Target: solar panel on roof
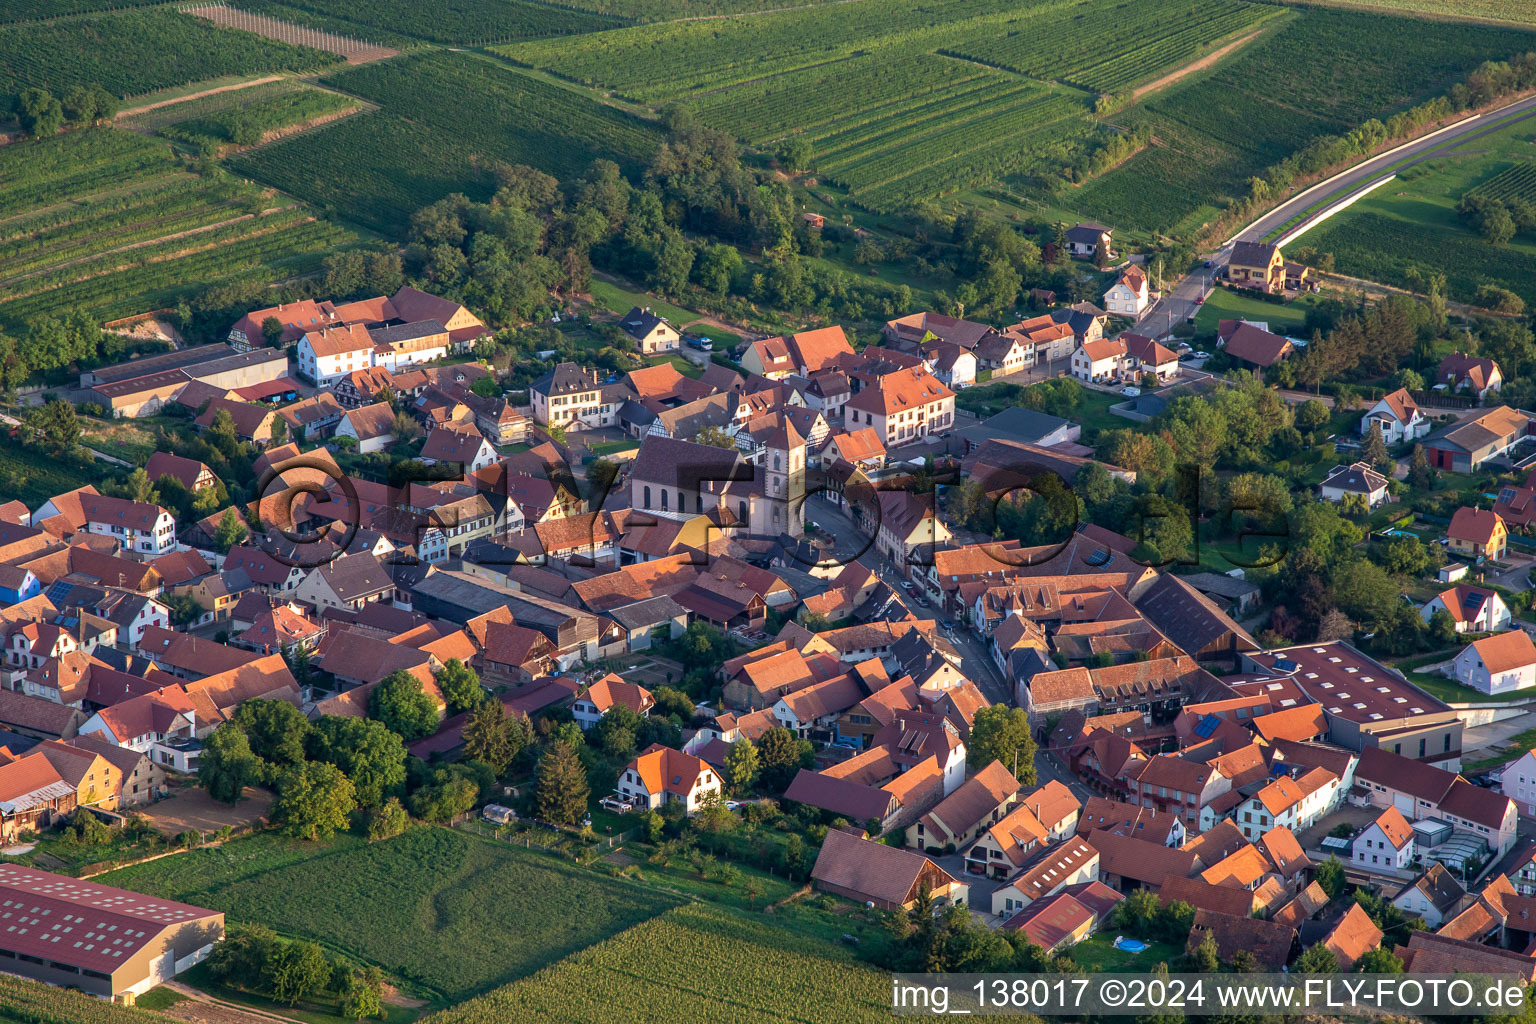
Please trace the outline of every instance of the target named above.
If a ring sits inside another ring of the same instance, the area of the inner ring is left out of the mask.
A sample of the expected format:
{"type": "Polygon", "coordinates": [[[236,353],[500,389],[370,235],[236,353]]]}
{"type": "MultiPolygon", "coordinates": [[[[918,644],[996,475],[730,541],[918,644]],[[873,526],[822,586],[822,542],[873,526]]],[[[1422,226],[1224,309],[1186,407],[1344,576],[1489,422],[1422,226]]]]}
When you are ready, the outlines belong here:
{"type": "Polygon", "coordinates": [[[1101,567],[1110,563],[1115,557],[1113,552],[1106,548],[1100,548],[1087,555],[1085,559],[1086,564],[1092,567],[1101,567]]]}
{"type": "Polygon", "coordinates": [[[1285,658],[1276,659],[1274,666],[1276,670],[1283,672],[1292,672],[1296,671],[1301,667],[1299,663],[1293,660],[1285,658]]]}
{"type": "Polygon", "coordinates": [[[1194,729],[1195,734],[1203,739],[1211,736],[1219,725],[1221,719],[1216,715],[1212,714],[1208,714],[1201,719],[1197,724],[1194,729]]]}

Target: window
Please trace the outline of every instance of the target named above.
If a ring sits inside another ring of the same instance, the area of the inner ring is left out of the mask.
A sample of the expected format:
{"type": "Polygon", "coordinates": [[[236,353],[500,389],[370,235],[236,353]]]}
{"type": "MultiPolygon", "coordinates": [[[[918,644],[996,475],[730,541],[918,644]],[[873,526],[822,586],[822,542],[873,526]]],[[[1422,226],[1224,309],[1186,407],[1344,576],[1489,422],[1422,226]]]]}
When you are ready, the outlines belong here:
{"type": "Polygon", "coordinates": [[[1444,751],[1449,752],[1451,748],[1451,738],[1448,732],[1444,737],[1444,751]]]}
{"type": "Polygon", "coordinates": [[[669,506],[668,492],[663,488],[661,491],[661,506],[662,510],[668,510],[669,506]]]}
{"type": "Polygon", "coordinates": [[[1419,757],[1422,758],[1426,756],[1426,747],[1427,739],[1422,737],[1419,741],[1419,757]]]}

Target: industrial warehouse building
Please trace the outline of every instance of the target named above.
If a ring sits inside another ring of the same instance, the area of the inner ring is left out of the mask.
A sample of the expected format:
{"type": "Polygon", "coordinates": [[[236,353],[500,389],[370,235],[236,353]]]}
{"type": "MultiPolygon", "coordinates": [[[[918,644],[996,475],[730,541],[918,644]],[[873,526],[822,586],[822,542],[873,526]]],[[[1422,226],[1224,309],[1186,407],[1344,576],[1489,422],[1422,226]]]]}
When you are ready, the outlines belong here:
{"type": "Polygon", "coordinates": [[[101,997],[128,1002],[206,958],[225,932],[222,913],[13,864],[0,864],[0,971],[56,985],[74,987],[101,997]]]}

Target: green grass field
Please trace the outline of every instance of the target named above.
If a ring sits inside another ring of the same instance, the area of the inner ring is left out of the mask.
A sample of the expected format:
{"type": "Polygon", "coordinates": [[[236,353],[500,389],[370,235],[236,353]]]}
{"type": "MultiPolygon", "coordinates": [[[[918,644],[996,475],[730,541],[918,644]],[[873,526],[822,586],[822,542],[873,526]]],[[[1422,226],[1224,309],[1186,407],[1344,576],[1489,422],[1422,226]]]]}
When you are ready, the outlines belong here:
{"type": "Polygon", "coordinates": [[[156,1012],[102,1001],[85,993],[52,986],[8,975],[0,975],[0,1020],[7,1024],[165,1024],[168,1018],[156,1012]]]}
{"type": "Polygon", "coordinates": [[[1427,15],[1453,20],[1483,19],[1536,26],[1536,8],[1523,0],[1306,0],[1310,3],[1375,10],[1385,13],[1407,13],[1427,15]]]}
{"type": "Polygon", "coordinates": [[[706,1020],[720,1024],[754,1024],[767,1019],[803,1024],[876,1022],[890,1019],[889,975],[858,963],[846,950],[822,940],[776,928],[770,918],[690,905],[670,911],[510,985],[426,1019],[433,1024],[487,1024],[536,1019],[582,1021],[588,1024],[666,1024],[706,1020]]]}
{"type": "Polygon", "coordinates": [[[1526,121],[1449,149],[1437,158],[1407,169],[1401,176],[1303,237],[1306,243],[1334,255],[1338,272],[1401,287],[1415,287],[1415,274],[1444,273],[1450,298],[1472,302],[1479,287],[1489,283],[1518,293],[1528,304],[1536,302],[1536,235],[1526,233],[1503,245],[1492,245],[1456,216],[1455,207],[1463,196],[1475,190],[1501,198],[1525,194],[1524,177],[1536,169],[1536,128],[1526,121]]]}
{"type": "Polygon", "coordinates": [[[1196,329],[1201,334],[1215,334],[1221,319],[1242,319],[1269,323],[1271,331],[1282,332],[1299,330],[1304,324],[1308,307],[1316,304],[1316,296],[1304,296],[1288,304],[1271,303],[1243,293],[1215,287],[1210,293],[1196,316],[1196,329]]]}
{"type": "Polygon", "coordinates": [[[233,922],[260,922],[288,935],[310,938],[376,964],[454,1002],[521,977],[676,904],[674,897],[567,865],[543,855],[441,828],[421,827],[392,840],[372,844],[348,834],[325,844],[309,844],[265,834],[108,873],[102,882],[225,911],[233,922]]]}

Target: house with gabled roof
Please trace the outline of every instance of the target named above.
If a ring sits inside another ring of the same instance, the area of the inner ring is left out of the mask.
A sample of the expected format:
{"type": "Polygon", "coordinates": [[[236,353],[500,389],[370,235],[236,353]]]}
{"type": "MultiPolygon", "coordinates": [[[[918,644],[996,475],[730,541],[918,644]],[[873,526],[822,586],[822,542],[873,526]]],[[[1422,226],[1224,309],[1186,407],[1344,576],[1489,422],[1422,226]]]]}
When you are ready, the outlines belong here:
{"type": "Polygon", "coordinates": [[[643,356],[675,351],[680,347],[681,337],[678,331],[664,318],[655,313],[648,307],[634,306],[619,322],[620,327],[638,346],[643,356]]]}
{"type": "Polygon", "coordinates": [[[1321,942],[1334,953],[1338,961],[1340,971],[1349,972],[1364,954],[1379,947],[1384,933],[1373,922],[1362,906],[1357,903],[1352,905],[1331,931],[1321,942]]]}
{"type": "Polygon", "coordinates": [[[1227,279],[1237,285],[1269,293],[1279,293],[1285,289],[1285,260],[1278,245],[1262,242],[1238,241],[1233,244],[1226,270],[1227,279]]]}
{"type": "Polygon", "coordinates": [[[622,705],[641,718],[646,718],[655,703],[650,691],[644,687],[626,681],[616,674],[610,672],[578,693],[572,705],[572,712],[578,724],[584,729],[589,729],[596,725],[611,708],[622,705]]]}
{"type": "Polygon", "coordinates": [[[1392,904],[1405,912],[1420,917],[1430,930],[1435,930],[1460,911],[1468,893],[1453,873],[1435,861],[1417,877],[1408,883],[1392,897],[1392,904]]]}
{"type": "Polygon", "coordinates": [[[1135,837],[1107,831],[1093,831],[1086,838],[1100,854],[1100,879],[1125,894],[1142,887],[1157,894],[1167,877],[1191,877],[1198,874],[1200,860],[1187,848],[1176,849],[1135,837]]]}
{"type": "Polygon", "coordinates": [[[1001,820],[1015,804],[1020,793],[1020,785],[1006,767],[994,761],[961,784],[957,789],[924,815],[906,830],[906,844],[916,849],[933,852],[962,848],[983,831],[1001,820]]]}
{"type": "Polygon", "coordinates": [[[1493,359],[1471,356],[1457,351],[1446,356],[1441,362],[1435,379],[1437,383],[1445,384],[1453,391],[1467,390],[1480,402],[1488,392],[1501,390],[1504,379],[1501,369],[1493,359]]]}
{"type": "Polygon", "coordinates": [[[1198,908],[1186,945],[1186,952],[1194,952],[1203,944],[1207,935],[1214,937],[1220,960],[1229,961],[1241,950],[1249,952],[1265,970],[1278,971],[1288,963],[1297,944],[1297,929],[1282,923],[1250,917],[1241,917],[1198,908]]]}
{"type": "Polygon", "coordinates": [[[1379,428],[1384,442],[1390,445],[1423,437],[1429,432],[1430,422],[1406,389],[1400,388],[1382,397],[1361,416],[1360,435],[1367,438],[1373,425],[1379,428]]]}
{"type": "Polygon", "coordinates": [[[615,790],[627,803],[653,810],[669,802],[681,803],[688,817],[694,815],[708,798],[721,796],[722,780],[717,770],[702,759],[659,744],[654,744],[629,762],[620,773],[615,790]]]}
{"type": "Polygon", "coordinates": [[[1536,686],[1536,646],[1523,628],[1511,630],[1475,640],[1458,654],[1452,662],[1452,676],[1464,685],[1490,695],[1507,693],[1536,686]]]}
{"type": "Polygon", "coordinates": [[[1152,304],[1152,295],[1146,273],[1140,265],[1130,264],[1122,271],[1117,279],[1103,295],[1103,307],[1107,312],[1136,319],[1152,304]]]}
{"type": "Polygon", "coordinates": [[[1352,840],[1352,861],[1356,866],[1378,873],[1388,873],[1405,869],[1415,858],[1415,843],[1413,828],[1395,807],[1389,807],[1352,840]]]}
{"type": "Polygon", "coordinates": [[[1288,358],[1295,353],[1295,347],[1290,340],[1247,322],[1240,322],[1225,341],[1223,350],[1230,359],[1242,366],[1259,370],[1267,369],[1288,358]]]}
{"type": "Polygon", "coordinates": [[[887,910],[910,910],[924,888],[938,902],[964,903],[969,887],[921,854],[861,838],[836,828],[828,831],[811,873],[812,883],[820,890],[887,910]]]}
{"type": "Polygon", "coordinates": [[[1093,844],[1082,837],[1073,837],[1062,842],[1038,848],[1032,853],[1014,876],[993,892],[990,909],[993,914],[1011,917],[1019,911],[1072,885],[1099,880],[1100,854],[1093,844]]]}
{"type": "Polygon", "coordinates": [[[1446,531],[1450,551],[1468,558],[1497,560],[1503,557],[1507,542],[1507,527],[1495,511],[1463,506],[1456,510],[1446,531]]]}
{"type": "Polygon", "coordinates": [[[1430,465],[1435,468],[1454,472],[1471,473],[1486,462],[1503,454],[1519,440],[1531,434],[1531,415],[1508,406],[1499,406],[1466,417],[1425,437],[1423,444],[1430,465]]]}
{"type": "Polygon", "coordinates": [[[1441,592],[1425,603],[1420,612],[1424,621],[1429,622],[1436,612],[1443,609],[1451,615],[1457,633],[1471,632],[1475,633],[1496,632],[1510,628],[1512,624],[1512,613],[1497,591],[1468,584],[1459,584],[1441,592]]]}
{"type": "Polygon", "coordinates": [[[1390,480],[1363,461],[1334,467],[1319,485],[1319,495],[1324,500],[1341,504],[1349,496],[1361,497],[1368,507],[1373,509],[1387,500],[1390,480]]]}
{"type": "Polygon", "coordinates": [[[1006,931],[1020,930],[1030,943],[1052,954],[1064,951],[1087,937],[1110,920],[1117,905],[1124,897],[1098,881],[1088,881],[1067,887],[1055,894],[1035,902],[1005,922],[1002,927],[1006,931]]]}
{"type": "Polygon", "coordinates": [[[1113,260],[1115,253],[1110,249],[1112,229],[1096,222],[1078,222],[1065,232],[1069,253],[1075,258],[1093,258],[1096,252],[1102,249],[1105,258],[1113,260]]]}

